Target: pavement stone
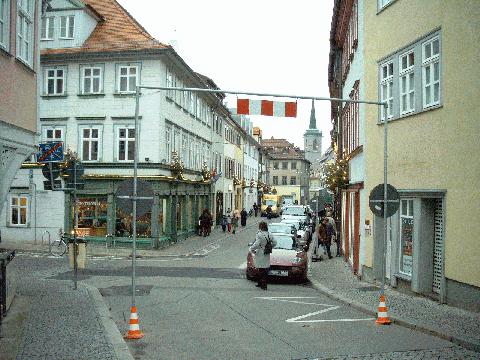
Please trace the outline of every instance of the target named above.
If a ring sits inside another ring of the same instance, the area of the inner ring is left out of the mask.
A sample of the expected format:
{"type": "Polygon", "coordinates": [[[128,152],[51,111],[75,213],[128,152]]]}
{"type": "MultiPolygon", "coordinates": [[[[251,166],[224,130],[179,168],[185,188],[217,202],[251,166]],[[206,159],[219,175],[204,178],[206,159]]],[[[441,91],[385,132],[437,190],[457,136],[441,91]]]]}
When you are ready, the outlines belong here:
{"type": "Polygon", "coordinates": [[[382,353],[377,353],[361,355],[350,355],[330,357],[320,358],[314,359],[317,360],[329,359],[342,360],[352,360],[354,359],[363,360],[429,360],[433,359],[442,360],[460,359],[465,360],[474,360],[479,358],[479,354],[473,351],[467,350],[459,346],[448,347],[448,348],[429,350],[422,350],[406,351],[382,353]]]}
{"type": "MultiPolygon", "coordinates": [[[[400,292],[388,286],[385,291],[386,302],[389,318],[395,323],[443,338],[474,351],[480,352],[480,314],[440,303],[428,298],[400,292]]],[[[357,309],[376,316],[378,308],[380,287],[368,282],[360,281],[353,273],[343,257],[336,257],[327,260],[325,256],[323,260],[318,262],[311,262],[309,268],[309,278],[314,287],[333,298],[348,304],[357,309]]],[[[475,358],[480,358],[480,354],[478,352],[475,358]]]]}

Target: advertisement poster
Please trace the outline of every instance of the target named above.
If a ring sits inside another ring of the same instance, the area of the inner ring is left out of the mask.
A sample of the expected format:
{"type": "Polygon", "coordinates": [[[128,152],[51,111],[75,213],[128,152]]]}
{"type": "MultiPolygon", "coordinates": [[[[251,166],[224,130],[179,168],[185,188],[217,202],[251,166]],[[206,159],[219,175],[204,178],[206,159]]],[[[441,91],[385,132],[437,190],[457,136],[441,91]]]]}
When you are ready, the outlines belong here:
{"type": "Polygon", "coordinates": [[[401,244],[401,272],[410,275],[412,274],[412,263],[413,241],[413,218],[402,218],[401,244]]]}

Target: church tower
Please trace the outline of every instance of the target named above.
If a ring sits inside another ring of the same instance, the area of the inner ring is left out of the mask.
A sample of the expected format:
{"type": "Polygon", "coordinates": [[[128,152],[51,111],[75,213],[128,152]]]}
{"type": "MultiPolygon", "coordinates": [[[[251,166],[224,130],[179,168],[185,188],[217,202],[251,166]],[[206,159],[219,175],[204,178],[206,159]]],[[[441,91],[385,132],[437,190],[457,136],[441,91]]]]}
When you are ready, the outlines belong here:
{"type": "Polygon", "coordinates": [[[312,104],[310,120],[309,128],[306,131],[304,135],[304,144],[305,158],[311,162],[311,170],[317,170],[319,169],[321,154],[322,156],[322,132],[317,129],[316,124],[315,111],[314,102],[312,99],[312,104]]]}

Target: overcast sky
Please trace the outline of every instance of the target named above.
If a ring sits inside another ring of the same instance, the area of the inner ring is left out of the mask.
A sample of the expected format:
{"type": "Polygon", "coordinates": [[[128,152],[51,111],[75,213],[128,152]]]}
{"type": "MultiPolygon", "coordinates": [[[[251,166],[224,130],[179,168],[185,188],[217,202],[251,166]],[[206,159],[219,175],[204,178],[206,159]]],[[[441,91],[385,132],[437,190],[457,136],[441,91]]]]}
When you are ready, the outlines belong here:
{"type": "MultiPolygon", "coordinates": [[[[327,76],[330,26],[334,0],[248,0],[236,1],[214,0],[118,0],[147,31],[159,41],[170,44],[175,40],[177,44],[176,50],[192,69],[211,78],[221,89],[294,95],[328,96],[327,76]]],[[[309,124],[311,100],[298,100],[298,118],[281,118],[258,116],[251,116],[255,126],[262,127],[264,138],[285,138],[303,148],[303,135],[309,124]]],[[[329,102],[315,102],[317,126],[323,133],[323,152],[330,144],[329,132],[331,128],[329,102]]],[[[228,107],[236,107],[236,96],[228,98],[228,107]]]]}

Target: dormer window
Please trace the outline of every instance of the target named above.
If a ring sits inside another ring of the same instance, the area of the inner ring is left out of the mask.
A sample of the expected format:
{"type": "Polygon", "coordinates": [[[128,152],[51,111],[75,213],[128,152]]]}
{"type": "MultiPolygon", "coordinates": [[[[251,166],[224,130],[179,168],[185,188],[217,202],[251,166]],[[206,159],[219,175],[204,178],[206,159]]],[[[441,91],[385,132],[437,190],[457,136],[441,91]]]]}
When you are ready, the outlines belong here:
{"type": "Polygon", "coordinates": [[[54,17],[44,17],[42,22],[41,35],[41,40],[53,40],[54,34],[54,17]]]}
{"type": "Polygon", "coordinates": [[[74,29],[74,17],[75,16],[72,15],[68,16],[61,16],[60,19],[60,38],[69,39],[73,39],[74,29]]]}

